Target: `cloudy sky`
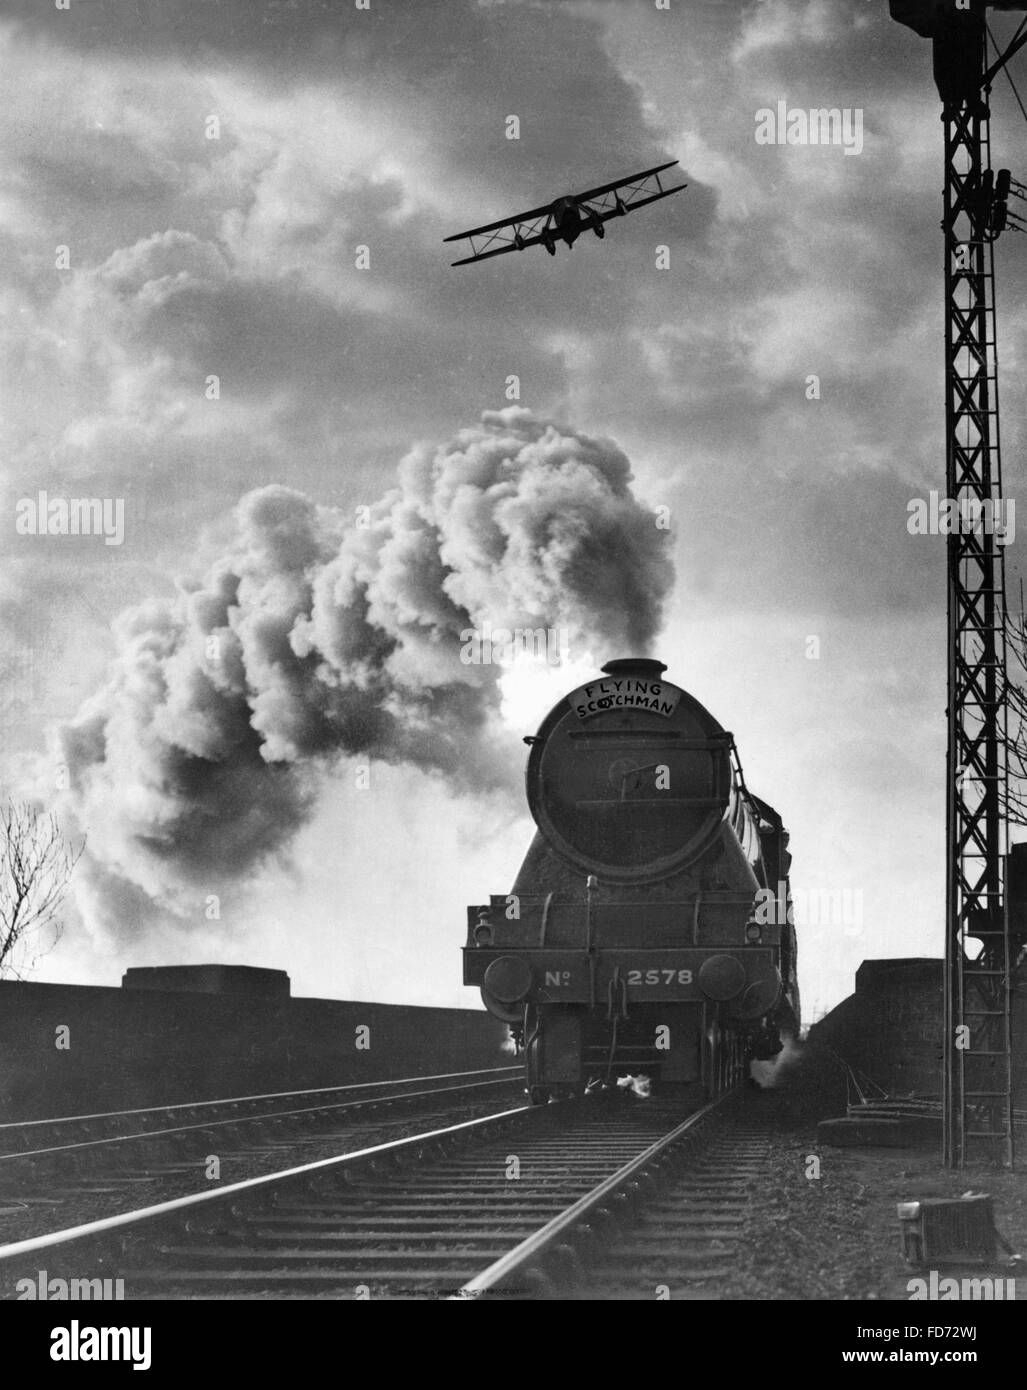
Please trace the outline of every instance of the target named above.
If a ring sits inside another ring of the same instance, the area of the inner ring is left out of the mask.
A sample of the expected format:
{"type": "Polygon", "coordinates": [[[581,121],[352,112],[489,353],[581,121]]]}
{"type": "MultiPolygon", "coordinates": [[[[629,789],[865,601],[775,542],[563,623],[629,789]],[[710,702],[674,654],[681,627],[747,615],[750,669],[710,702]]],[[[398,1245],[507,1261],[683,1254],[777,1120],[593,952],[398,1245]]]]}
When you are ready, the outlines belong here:
{"type": "MultiPolygon", "coordinates": [[[[502,685],[454,660],[453,633],[466,616],[565,624],[579,664],[647,648],[736,735],[749,784],[786,818],[798,892],[848,891],[853,921],[801,933],[801,980],[808,1019],[846,995],[861,958],[942,953],[945,540],[907,534],[907,504],[944,485],[940,218],[941,129],[927,43],[889,20],[882,0],[530,0],[174,0],[8,0],[0,19],[3,399],[4,783],[53,805],[89,838],[64,939],[38,977],[115,984],[126,964],[231,960],[288,969],[295,993],[446,1004],[474,1003],[459,981],[465,905],[509,888],[531,833],[516,780],[519,739],[566,682],[559,676],[502,685]],[[549,259],[540,249],[454,270],[445,235],[672,158],[690,188],[549,259]],[[18,501],[48,495],[124,499],[124,541],[16,533],[18,501]],[[862,111],[863,149],[756,144],[756,112],[779,103],[862,111]],[[649,525],[655,508],[669,508],[669,531],[649,525]]],[[[1027,331],[1027,268],[1018,236],[998,247],[1006,492],[1019,489],[1027,331]]],[[[994,160],[1022,174],[1023,121],[1004,83],[993,101],[994,160]]],[[[1020,575],[1020,542],[1006,550],[1013,585],[1020,575]]]]}

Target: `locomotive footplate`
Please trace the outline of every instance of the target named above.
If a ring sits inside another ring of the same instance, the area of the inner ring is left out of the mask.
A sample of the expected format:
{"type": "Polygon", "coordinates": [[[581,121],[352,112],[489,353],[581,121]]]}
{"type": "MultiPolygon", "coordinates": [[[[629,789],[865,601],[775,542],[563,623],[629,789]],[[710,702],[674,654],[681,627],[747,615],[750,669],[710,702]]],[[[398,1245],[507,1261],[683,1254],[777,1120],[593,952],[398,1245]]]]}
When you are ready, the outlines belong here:
{"type": "Polygon", "coordinates": [[[782,985],[771,948],[754,946],[714,952],[708,948],[571,950],[565,949],[535,949],[514,953],[477,947],[464,949],[464,984],[480,986],[487,1006],[494,1000],[506,1007],[529,1001],[535,1004],[582,1004],[605,1008],[610,1004],[619,1011],[637,1004],[661,1001],[700,1002],[707,1000],[732,1004],[732,1012],[747,1019],[761,1016],[775,1006],[782,985]]]}

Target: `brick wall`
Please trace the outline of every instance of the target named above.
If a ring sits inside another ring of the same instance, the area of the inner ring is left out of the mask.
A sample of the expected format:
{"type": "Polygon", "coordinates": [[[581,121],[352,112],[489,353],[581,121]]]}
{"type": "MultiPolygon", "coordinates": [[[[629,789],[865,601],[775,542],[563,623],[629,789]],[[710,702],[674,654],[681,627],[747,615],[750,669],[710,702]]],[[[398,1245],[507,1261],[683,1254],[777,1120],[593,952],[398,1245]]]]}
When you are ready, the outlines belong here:
{"type": "MultiPolygon", "coordinates": [[[[810,1029],[810,1040],[825,1043],[852,1065],[867,1073],[892,1095],[923,1094],[942,1095],[943,962],[937,959],[913,958],[864,961],[857,972],[855,993],[810,1029]]],[[[1027,1036],[1027,995],[1017,994],[1014,1006],[1014,1105],[1027,1108],[1027,1052],[1019,1040],[1027,1036]]]]}
{"type": "Polygon", "coordinates": [[[0,982],[0,1116],[5,1119],[33,1118],[325,1086],[510,1064],[511,1058],[499,1050],[507,1028],[485,1012],[311,999],[273,998],[12,982],[0,982]],[[356,1028],[368,1027],[370,1047],[363,1051],[356,1047],[356,1028]],[[55,1047],[56,1028],[69,1028],[69,1049],[55,1047]]]}

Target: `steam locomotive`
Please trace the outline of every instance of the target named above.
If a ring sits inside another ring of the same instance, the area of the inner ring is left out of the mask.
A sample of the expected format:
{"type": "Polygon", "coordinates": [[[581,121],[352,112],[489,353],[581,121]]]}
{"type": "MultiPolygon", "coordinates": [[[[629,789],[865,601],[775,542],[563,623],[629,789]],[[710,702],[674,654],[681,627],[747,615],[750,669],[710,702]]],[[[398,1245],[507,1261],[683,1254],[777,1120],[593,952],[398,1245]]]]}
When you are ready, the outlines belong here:
{"type": "Polygon", "coordinates": [[[479,986],[487,1010],[507,1023],[524,1062],[529,1099],[539,1105],[631,1074],[661,1083],[701,1083],[711,1098],[745,1077],[750,1059],[771,1057],[782,1048],[781,1032],[798,1032],[799,1018],[795,937],[788,880],[788,835],[777,812],[747,791],[733,738],[690,694],[663,679],[664,665],[648,658],[610,660],[601,676],[573,691],[554,707],[528,742],[527,799],[537,830],[511,891],[469,908],[463,983],[479,986]]]}

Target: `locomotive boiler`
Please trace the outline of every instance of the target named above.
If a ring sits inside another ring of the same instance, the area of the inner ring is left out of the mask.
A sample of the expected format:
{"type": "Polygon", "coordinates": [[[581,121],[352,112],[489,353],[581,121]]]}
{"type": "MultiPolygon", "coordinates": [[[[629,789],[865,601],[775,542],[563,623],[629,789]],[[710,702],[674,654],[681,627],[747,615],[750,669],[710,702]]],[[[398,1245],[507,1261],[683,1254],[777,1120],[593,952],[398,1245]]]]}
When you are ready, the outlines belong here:
{"type": "Polygon", "coordinates": [[[747,790],[732,736],[688,693],[664,679],[662,662],[631,657],[607,663],[601,676],[573,691],[550,711],[530,744],[526,776],[528,802],[537,830],[511,891],[469,908],[463,983],[479,986],[487,1010],[508,1023],[524,1063],[531,1102],[542,1103],[624,1075],[647,1075],[659,1083],[702,1083],[710,1097],[744,1077],[752,1058],[773,1056],[781,1047],[781,1033],[799,1029],[795,937],[788,884],[788,837],[778,813],[747,790]]]}

